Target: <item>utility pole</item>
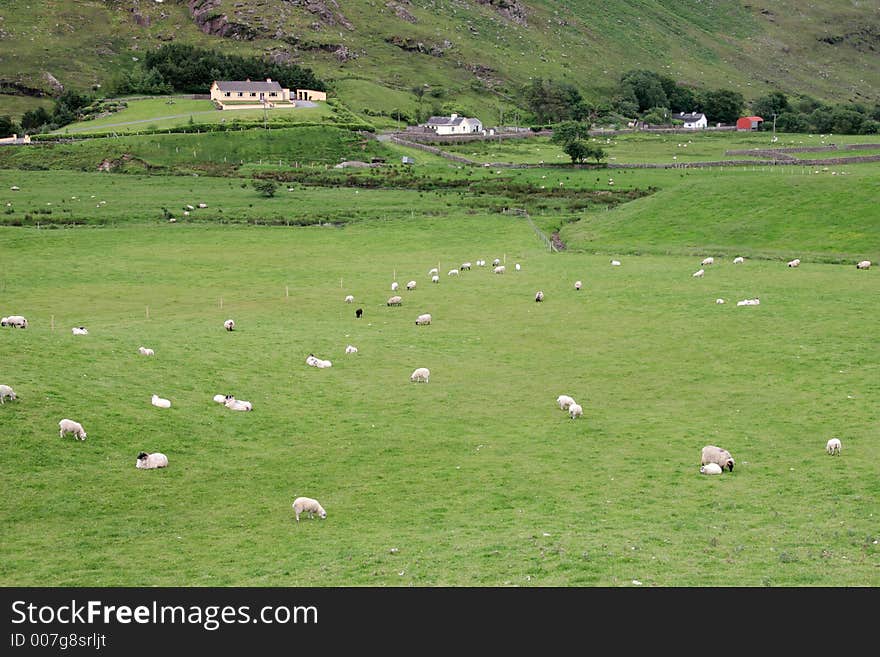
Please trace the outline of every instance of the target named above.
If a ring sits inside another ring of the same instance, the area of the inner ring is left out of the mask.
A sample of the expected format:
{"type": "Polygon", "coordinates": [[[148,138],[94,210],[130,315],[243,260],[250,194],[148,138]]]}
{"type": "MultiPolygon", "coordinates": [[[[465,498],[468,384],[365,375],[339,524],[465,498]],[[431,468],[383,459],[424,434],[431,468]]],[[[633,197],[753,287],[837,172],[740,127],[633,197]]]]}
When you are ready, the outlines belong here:
{"type": "Polygon", "coordinates": [[[775,137],[776,129],[776,125],[777,113],[774,112],[773,115],[773,133],[775,137]]]}

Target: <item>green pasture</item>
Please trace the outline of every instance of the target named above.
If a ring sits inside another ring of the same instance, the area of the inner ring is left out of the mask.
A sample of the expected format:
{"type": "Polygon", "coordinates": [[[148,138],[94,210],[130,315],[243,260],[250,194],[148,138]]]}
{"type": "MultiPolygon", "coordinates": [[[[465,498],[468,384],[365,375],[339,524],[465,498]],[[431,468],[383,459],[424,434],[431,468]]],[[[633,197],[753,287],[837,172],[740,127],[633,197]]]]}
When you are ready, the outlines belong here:
{"type": "Polygon", "coordinates": [[[259,109],[243,109],[217,110],[211,100],[195,100],[187,96],[164,96],[153,98],[143,98],[128,100],[128,108],[101,118],[75,122],[56,131],[57,134],[96,133],[102,132],[123,134],[179,128],[191,123],[204,124],[230,124],[235,121],[291,124],[327,120],[333,114],[326,103],[319,103],[313,108],[306,107],[259,109]]]}
{"type": "Polygon", "coordinates": [[[521,218],[461,212],[454,216],[363,221],[340,228],[162,224],[66,229],[0,228],[0,258],[8,264],[0,278],[3,314],[26,314],[28,330],[2,328],[0,380],[14,387],[20,399],[0,406],[2,492],[0,581],[5,585],[634,586],[878,586],[878,436],[873,403],[880,379],[878,342],[868,329],[879,287],[874,272],[841,265],[805,263],[796,271],[771,261],[717,262],[701,280],[692,278],[697,256],[621,256],[622,267],[610,267],[607,256],[548,252],[521,218]],[[698,473],[700,448],[720,444],[736,458],[735,472],[709,478],[698,473]],[[328,511],[328,519],[294,522],[290,505],[297,495],[317,497],[328,511]],[[133,465],[140,450],[164,452],[171,462],[167,470],[139,471],[133,465]],[[504,259],[506,275],[477,267],[452,278],[445,272],[462,261],[504,259]],[[393,279],[419,283],[398,309],[385,306],[393,279]],[[236,414],[211,401],[220,392],[252,401],[255,411],[236,414]],[[89,437],[83,442],[57,436],[62,416],[83,422],[89,437]],[[563,392],[583,403],[585,416],[573,421],[554,404],[563,392]],[[432,369],[429,384],[412,384],[408,375],[420,365],[432,369]],[[824,443],[834,435],[844,442],[841,457],[825,456],[824,443]],[[304,365],[309,352],[334,362],[323,371],[304,365]],[[168,411],[149,405],[153,392],[173,401],[168,411]],[[758,296],[761,306],[737,307],[736,300],[758,296]],[[413,325],[421,312],[433,313],[431,326],[413,325]],[[432,265],[442,271],[439,285],[428,281],[432,265]],[[87,326],[89,336],[71,336],[71,326],[87,326]],[[140,345],[156,349],[152,359],[136,353],[140,345]],[[221,324],[231,316],[238,326],[231,334],[221,324]]]}

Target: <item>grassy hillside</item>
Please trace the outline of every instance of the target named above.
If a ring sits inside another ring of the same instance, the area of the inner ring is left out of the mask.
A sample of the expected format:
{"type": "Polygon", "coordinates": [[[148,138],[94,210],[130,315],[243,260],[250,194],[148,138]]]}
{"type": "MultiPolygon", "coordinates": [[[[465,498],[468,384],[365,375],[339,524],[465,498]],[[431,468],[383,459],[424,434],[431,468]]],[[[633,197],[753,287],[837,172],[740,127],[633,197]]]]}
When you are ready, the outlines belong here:
{"type": "MultiPolygon", "coordinates": [[[[184,2],[126,3],[91,0],[75,3],[50,0],[19,12],[11,2],[1,9],[4,44],[10,54],[0,60],[0,79],[39,89],[49,89],[48,72],[66,86],[82,89],[105,87],[147,49],[172,40],[244,54],[264,54],[309,66],[330,83],[333,92],[359,109],[367,99],[371,110],[389,114],[418,104],[413,86],[429,91],[420,101],[441,110],[453,106],[494,125],[502,110],[516,106],[520,87],[534,77],[571,81],[593,99],[606,93],[624,70],[650,67],[685,84],[739,90],[748,100],[776,87],[790,94],[804,93],[827,100],[876,102],[880,96],[880,74],[874,62],[880,31],[880,19],[869,5],[821,0],[806,5],[789,0],[771,0],[762,4],[660,0],[610,3],[588,0],[572,3],[547,0],[511,1],[506,8],[473,0],[412,0],[383,4],[354,0],[342,6],[321,2],[310,3],[311,11],[299,5],[227,0],[199,4],[197,17],[209,33],[227,32],[226,37],[203,33],[184,2]]],[[[0,95],[0,114],[6,111],[0,95]]]]}

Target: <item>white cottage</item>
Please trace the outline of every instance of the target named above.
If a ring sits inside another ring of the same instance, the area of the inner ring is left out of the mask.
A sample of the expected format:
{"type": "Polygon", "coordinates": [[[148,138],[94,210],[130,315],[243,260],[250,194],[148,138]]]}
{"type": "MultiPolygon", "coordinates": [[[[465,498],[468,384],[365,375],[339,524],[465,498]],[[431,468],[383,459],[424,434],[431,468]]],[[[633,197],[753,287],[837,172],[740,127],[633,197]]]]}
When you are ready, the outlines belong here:
{"type": "Polygon", "coordinates": [[[256,104],[266,102],[270,103],[281,102],[286,103],[290,101],[290,90],[281,86],[278,82],[267,78],[265,81],[214,81],[210,90],[211,99],[222,102],[252,102],[256,104]]]}
{"type": "Polygon", "coordinates": [[[702,113],[688,113],[680,112],[682,113],[673,114],[672,118],[676,120],[680,120],[684,123],[683,127],[687,129],[701,129],[706,128],[708,123],[706,116],[702,113]]]}
{"type": "Polygon", "coordinates": [[[473,134],[482,132],[483,128],[482,124],[479,119],[463,117],[453,113],[450,117],[431,116],[425,126],[439,135],[473,134]]]}

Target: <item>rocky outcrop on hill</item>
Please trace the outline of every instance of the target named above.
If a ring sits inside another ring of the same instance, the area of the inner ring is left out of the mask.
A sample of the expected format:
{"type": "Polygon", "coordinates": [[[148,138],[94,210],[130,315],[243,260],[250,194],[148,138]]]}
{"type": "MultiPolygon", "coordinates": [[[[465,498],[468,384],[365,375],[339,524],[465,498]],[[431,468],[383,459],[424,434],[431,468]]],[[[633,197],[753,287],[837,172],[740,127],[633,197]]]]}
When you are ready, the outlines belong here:
{"type": "Polygon", "coordinates": [[[389,37],[385,37],[385,41],[390,44],[409,52],[417,52],[431,55],[437,57],[441,57],[445,51],[453,47],[452,41],[446,40],[438,44],[428,44],[409,37],[404,37],[397,35],[389,37]]]}
{"type": "Polygon", "coordinates": [[[246,23],[238,21],[230,21],[228,17],[220,8],[221,0],[188,0],[188,7],[191,15],[195,22],[203,32],[210,35],[226,37],[241,40],[252,40],[259,35],[258,30],[246,23]]]}
{"type": "MultiPolygon", "coordinates": [[[[384,4],[385,6],[393,11],[398,18],[410,23],[418,23],[417,19],[399,2],[389,1],[384,4]]],[[[410,0],[402,0],[407,4],[411,4],[410,0]]]]}
{"type": "Polygon", "coordinates": [[[485,5],[489,5],[506,18],[520,25],[527,26],[527,21],[528,15],[526,7],[518,0],[475,0],[478,4],[485,5]]]}

